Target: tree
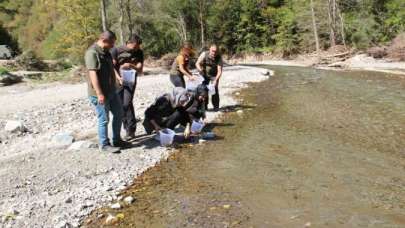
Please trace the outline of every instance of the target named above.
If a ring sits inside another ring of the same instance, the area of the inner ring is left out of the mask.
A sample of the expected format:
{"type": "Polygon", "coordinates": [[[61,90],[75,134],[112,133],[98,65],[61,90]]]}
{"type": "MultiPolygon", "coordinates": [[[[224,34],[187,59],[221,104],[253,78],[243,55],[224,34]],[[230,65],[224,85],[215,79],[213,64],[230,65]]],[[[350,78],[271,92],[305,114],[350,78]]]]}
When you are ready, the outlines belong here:
{"type": "Polygon", "coordinates": [[[315,13],[313,0],[310,0],[310,4],[312,20],[313,29],[315,42],[316,44],[316,51],[319,55],[320,49],[320,47],[318,33],[316,21],[316,18],[315,13]]]}
{"type": "Polygon", "coordinates": [[[109,30],[108,29],[108,25],[106,9],[107,8],[106,4],[106,0],[100,0],[100,10],[101,14],[102,24],[103,31],[109,30]]]}

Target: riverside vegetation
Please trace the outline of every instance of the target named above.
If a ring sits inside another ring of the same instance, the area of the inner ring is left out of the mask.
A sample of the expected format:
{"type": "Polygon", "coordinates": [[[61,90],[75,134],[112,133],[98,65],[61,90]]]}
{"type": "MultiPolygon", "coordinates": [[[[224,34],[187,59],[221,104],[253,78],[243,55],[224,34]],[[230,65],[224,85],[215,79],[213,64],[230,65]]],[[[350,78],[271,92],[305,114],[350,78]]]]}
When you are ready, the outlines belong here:
{"type": "Polygon", "coordinates": [[[401,0],[37,0],[0,0],[0,41],[20,52],[32,50],[40,57],[47,59],[64,59],[77,63],[82,61],[83,52],[95,38],[101,29],[110,29],[117,32],[121,44],[130,33],[137,33],[144,38],[144,50],[149,56],[156,57],[175,51],[182,42],[189,41],[200,47],[206,46],[207,42],[215,40],[226,54],[233,55],[248,52],[258,52],[278,54],[285,57],[296,54],[324,50],[339,44],[360,50],[385,44],[405,30],[405,2],[401,0]]]}

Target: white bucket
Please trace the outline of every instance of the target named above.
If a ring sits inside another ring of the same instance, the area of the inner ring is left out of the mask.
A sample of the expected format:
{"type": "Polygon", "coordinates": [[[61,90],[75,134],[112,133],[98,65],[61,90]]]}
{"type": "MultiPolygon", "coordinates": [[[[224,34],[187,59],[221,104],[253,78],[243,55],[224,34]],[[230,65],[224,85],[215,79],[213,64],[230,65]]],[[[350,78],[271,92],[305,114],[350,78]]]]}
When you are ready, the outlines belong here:
{"type": "Polygon", "coordinates": [[[160,142],[162,146],[168,146],[172,144],[175,136],[175,132],[173,130],[169,129],[166,128],[166,129],[161,130],[159,133],[160,142]]]}
{"type": "Polygon", "coordinates": [[[204,79],[203,77],[197,75],[193,75],[195,79],[193,80],[189,80],[189,78],[186,82],[186,89],[189,90],[196,90],[199,85],[203,83],[204,79]]]}
{"type": "Polygon", "coordinates": [[[208,87],[209,95],[211,95],[211,96],[216,94],[215,85],[212,83],[207,86],[208,87]]]}
{"type": "Polygon", "coordinates": [[[121,70],[121,75],[123,82],[124,85],[126,85],[130,86],[135,84],[135,80],[137,75],[137,72],[135,70],[131,69],[132,70],[121,70]]]}
{"type": "Polygon", "coordinates": [[[192,123],[191,128],[191,132],[195,134],[197,134],[201,132],[204,127],[204,123],[201,121],[195,121],[195,119],[192,123]]]}

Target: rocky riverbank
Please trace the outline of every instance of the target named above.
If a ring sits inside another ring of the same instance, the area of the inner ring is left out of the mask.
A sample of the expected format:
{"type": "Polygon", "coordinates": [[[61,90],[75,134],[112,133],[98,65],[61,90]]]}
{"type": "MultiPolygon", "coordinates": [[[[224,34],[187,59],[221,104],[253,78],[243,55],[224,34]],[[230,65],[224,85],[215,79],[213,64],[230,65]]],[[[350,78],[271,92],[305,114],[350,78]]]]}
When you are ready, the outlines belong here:
{"type": "MultiPolygon", "coordinates": [[[[0,211],[2,227],[77,227],[82,219],[95,209],[108,204],[117,198],[118,193],[131,184],[134,178],[163,159],[167,158],[173,150],[160,147],[151,137],[145,135],[140,124],[138,132],[141,136],[132,142],[133,146],[118,155],[108,154],[100,154],[96,148],[96,121],[93,109],[86,99],[86,89],[84,84],[66,85],[53,83],[51,87],[43,86],[39,88],[10,87],[0,93],[2,108],[0,115],[0,179],[2,184],[0,188],[0,211]]],[[[262,69],[248,67],[234,66],[225,68],[224,76],[221,82],[222,106],[236,105],[236,101],[231,97],[231,93],[251,82],[255,82],[266,79],[262,69]]],[[[160,74],[140,78],[135,99],[137,117],[142,120],[144,109],[159,95],[172,89],[167,75],[160,74]]],[[[209,119],[215,118],[215,113],[209,113],[209,119]]]]}

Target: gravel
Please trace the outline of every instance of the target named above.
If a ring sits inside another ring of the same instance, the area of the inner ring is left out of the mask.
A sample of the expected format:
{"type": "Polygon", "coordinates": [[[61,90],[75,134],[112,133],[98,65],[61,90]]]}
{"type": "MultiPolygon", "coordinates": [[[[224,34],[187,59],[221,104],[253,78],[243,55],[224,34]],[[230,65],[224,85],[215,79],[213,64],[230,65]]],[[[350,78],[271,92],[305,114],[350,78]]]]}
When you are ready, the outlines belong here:
{"type": "MultiPolygon", "coordinates": [[[[84,84],[75,85],[60,85],[24,91],[20,94],[0,92],[0,101],[4,101],[0,115],[0,191],[0,227],[77,227],[84,218],[95,209],[110,204],[118,198],[119,192],[129,186],[137,176],[160,161],[166,159],[175,150],[160,147],[158,143],[148,136],[143,136],[137,139],[133,148],[123,150],[121,154],[102,154],[93,146],[97,143],[96,124],[96,119],[93,108],[89,103],[86,97],[86,88],[84,84]],[[4,127],[8,120],[18,121],[29,130],[18,135],[5,132],[4,127]]],[[[248,67],[236,66],[224,68],[224,76],[221,80],[221,106],[238,104],[229,94],[240,88],[245,87],[247,82],[256,82],[268,78],[261,73],[261,69],[248,67]]],[[[142,119],[145,108],[154,101],[155,97],[171,90],[172,86],[167,75],[160,74],[139,78],[135,99],[136,113],[138,118],[142,119]]],[[[139,122],[137,135],[145,133],[139,122]]],[[[213,120],[218,114],[208,113],[208,119],[213,120]]],[[[135,199],[123,199],[127,203],[135,199]]]]}

